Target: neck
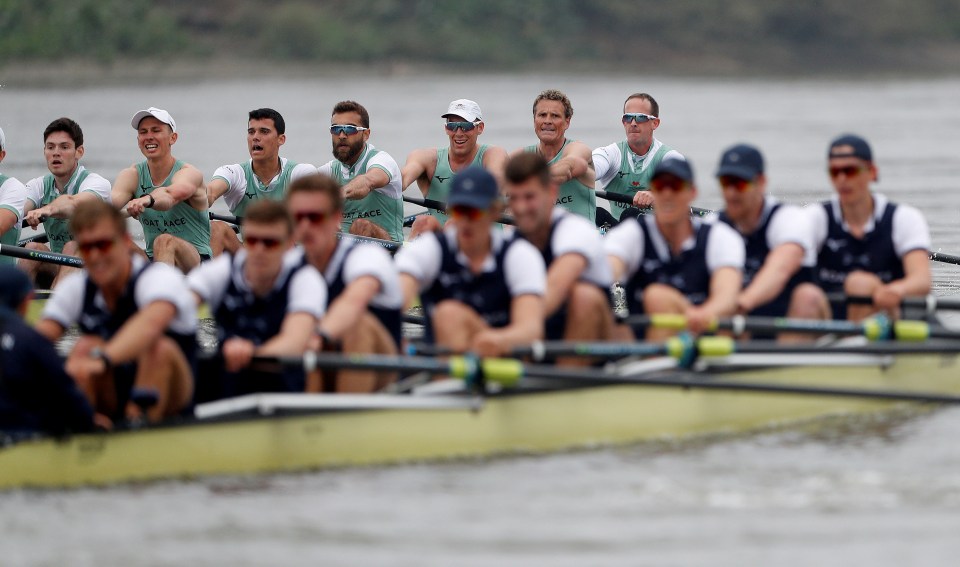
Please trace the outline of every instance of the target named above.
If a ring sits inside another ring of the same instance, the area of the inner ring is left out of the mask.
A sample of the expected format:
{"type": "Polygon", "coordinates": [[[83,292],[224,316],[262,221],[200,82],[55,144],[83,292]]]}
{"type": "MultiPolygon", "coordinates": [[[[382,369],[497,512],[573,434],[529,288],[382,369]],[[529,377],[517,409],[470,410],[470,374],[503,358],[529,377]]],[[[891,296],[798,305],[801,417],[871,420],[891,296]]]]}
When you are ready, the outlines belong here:
{"type": "Polygon", "coordinates": [[[760,201],[757,205],[750,207],[748,211],[741,217],[736,219],[732,219],[737,229],[741,234],[748,235],[753,233],[759,225],[760,223],[764,208],[764,202],[760,201]]]}
{"type": "Polygon", "coordinates": [[[548,161],[554,159],[561,151],[566,142],[566,138],[562,138],[557,141],[548,143],[541,141],[538,147],[538,150],[543,157],[548,161]]]}
{"type": "Polygon", "coordinates": [[[312,254],[309,252],[305,252],[307,261],[310,264],[322,273],[325,271],[337,248],[339,241],[334,240],[334,246],[326,246],[321,249],[316,251],[312,254]]]}
{"type": "Polygon", "coordinates": [[[63,176],[54,175],[54,181],[55,187],[59,190],[65,190],[70,180],[79,168],[79,162],[72,170],[63,176]]]}
{"type": "Polygon", "coordinates": [[[550,230],[553,222],[548,222],[527,233],[523,233],[523,236],[537,248],[543,252],[549,244],[550,230]]]}
{"type": "Polygon", "coordinates": [[[693,234],[693,227],[689,218],[685,218],[675,221],[664,223],[658,217],[657,222],[657,226],[664,238],[668,244],[672,254],[677,254],[682,248],[683,243],[693,234]]]}
{"type": "Polygon", "coordinates": [[[151,178],[155,185],[162,183],[169,174],[177,160],[171,154],[167,154],[166,156],[147,160],[148,166],[151,176],[151,178]]]}
{"type": "Polygon", "coordinates": [[[647,154],[652,146],[652,139],[643,146],[636,146],[628,143],[628,147],[636,154],[639,156],[643,156],[647,154]]]}
{"type": "Polygon", "coordinates": [[[255,295],[259,297],[262,297],[266,295],[271,291],[276,280],[279,274],[279,272],[260,277],[249,274],[249,270],[244,269],[244,276],[248,284],[255,295]]]}
{"type": "Polygon", "coordinates": [[[263,182],[268,182],[274,178],[281,170],[281,164],[278,156],[274,156],[258,160],[254,159],[252,162],[252,168],[255,175],[263,182]]]}
{"type": "Polygon", "coordinates": [[[452,151],[448,151],[448,164],[453,172],[457,172],[461,169],[470,165],[474,160],[479,150],[479,144],[467,155],[462,157],[454,155],[452,151]]]}
{"type": "Polygon", "coordinates": [[[112,309],[115,307],[116,303],[122,295],[130,279],[132,272],[132,256],[123,266],[116,277],[103,285],[98,285],[99,290],[107,304],[112,309]]]}
{"type": "Polygon", "coordinates": [[[366,144],[364,144],[361,149],[359,153],[355,156],[351,159],[353,160],[341,162],[345,165],[352,167],[357,163],[361,156],[363,156],[366,150],[366,144]]]}
{"type": "Polygon", "coordinates": [[[491,236],[488,228],[480,237],[475,239],[471,242],[464,243],[462,238],[458,238],[458,247],[463,254],[472,261],[482,261],[490,253],[492,245],[491,236]]]}
{"type": "Polygon", "coordinates": [[[868,194],[866,197],[852,202],[845,203],[841,201],[841,209],[843,220],[849,225],[854,225],[861,226],[867,223],[874,213],[874,200],[872,195],[868,194]]]}

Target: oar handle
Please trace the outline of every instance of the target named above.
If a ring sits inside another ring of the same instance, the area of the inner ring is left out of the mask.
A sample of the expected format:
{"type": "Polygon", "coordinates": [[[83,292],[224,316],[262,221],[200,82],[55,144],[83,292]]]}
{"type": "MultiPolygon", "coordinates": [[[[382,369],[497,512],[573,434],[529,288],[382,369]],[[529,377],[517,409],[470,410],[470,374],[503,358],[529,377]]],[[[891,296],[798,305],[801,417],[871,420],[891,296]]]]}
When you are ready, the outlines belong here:
{"type": "MultiPolygon", "coordinates": [[[[445,212],[447,208],[446,203],[426,198],[420,198],[404,195],[403,196],[403,201],[430,209],[445,212]]],[[[498,223],[510,225],[514,225],[515,221],[510,216],[502,215],[497,221],[498,223]]]]}

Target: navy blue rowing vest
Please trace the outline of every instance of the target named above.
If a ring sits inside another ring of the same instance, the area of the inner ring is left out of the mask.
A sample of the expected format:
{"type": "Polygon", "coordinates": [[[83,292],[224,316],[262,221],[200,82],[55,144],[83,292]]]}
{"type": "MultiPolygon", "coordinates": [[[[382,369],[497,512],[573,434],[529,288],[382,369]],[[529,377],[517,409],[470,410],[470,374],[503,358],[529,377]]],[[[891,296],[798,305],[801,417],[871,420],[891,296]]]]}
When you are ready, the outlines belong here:
{"type": "MultiPolygon", "coordinates": [[[[746,254],[744,267],[742,288],[746,288],[762,267],[771,250],[766,237],[771,220],[781,206],[781,203],[776,203],[770,208],[769,212],[754,232],[749,235],[740,234],[744,241],[746,254]]],[[[748,315],[757,316],[785,316],[789,308],[790,298],[794,289],[801,283],[813,281],[813,268],[801,266],[799,270],[789,280],[780,294],[770,302],[751,311],[748,315]]],[[[729,218],[724,210],[718,215],[718,219],[737,230],[735,223],[729,218]]]]}
{"type": "Polygon", "coordinates": [[[695,246],[682,252],[677,256],[672,256],[666,261],[661,260],[657,253],[650,230],[644,219],[649,218],[654,222],[654,217],[645,217],[641,216],[625,222],[637,222],[644,235],[644,250],[643,259],[637,271],[625,285],[625,294],[630,314],[643,313],[642,291],[650,284],[657,283],[668,285],[676,289],[695,305],[703,303],[709,295],[710,275],[706,262],[706,248],[708,236],[712,227],[709,223],[694,223],[695,231],[695,246]]]}
{"type": "Polygon", "coordinates": [[[221,301],[214,314],[218,327],[218,337],[221,342],[232,337],[244,338],[259,346],[279,333],[287,313],[288,297],[291,280],[301,267],[294,268],[279,276],[284,278],[279,286],[275,286],[265,297],[258,297],[250,290],[243,290],[238,287],[233,276],[237,268],[235,256],[231,256],[231,274],[227,288],[221,301]]]}
{"type": "Polygon", "coordinates": [[[821,203],[826,210],[828,221],[828,230],[827,237],[818,257],[816,276],[821,287],[827,292],[842,291],[845,278],[850,272],[859,270],[875,274],[884,284],[904,276],[902,261],[897,255],[894,246],[892,234],[892,221],[897,205],[888,203],[881,217],[876,223],[873,230],[860,239],[855,238],[843,228],[840,211],[835,209],[831,201],[821,203]]]}
{"type": "Polygon", "coordinates": [[[517,238],[513,237],[506,237],[500,249],[494,256],[495,266],[494,271],[475,274],[467,267],[460,265],[456,258],[458,250],[449,244],[445,233],[438,232],[426,237],[437,238],[441,249],[441,263],[440,270],[432,286],[420,295],[426,312],[425,339],[431,343],[434,339],[431,320],[436,304],[450,299],[459,301],[471,307],[492,327],[503,327],[509,324],[512,299],[506,280],[503,267],[505,255],[517,238]]]}
{"type": "MultiPolygon", "coordinates": [[[[393,338],[399,350],[402,339],[402,314],[400,308],[390,309],[369,305],[366,308],[381,322],[393,338]]],[[[338,241],[338,247],[346,247],[343,256],[332,280],[327,282],[328,292],[328,307],[343,292],[346,286],[343,276],[343,271],[350,255],[357,248],[354,242],[338,241]]],[[[336,256],[338,250],[335,250],[332,257],[336,256]]]]}

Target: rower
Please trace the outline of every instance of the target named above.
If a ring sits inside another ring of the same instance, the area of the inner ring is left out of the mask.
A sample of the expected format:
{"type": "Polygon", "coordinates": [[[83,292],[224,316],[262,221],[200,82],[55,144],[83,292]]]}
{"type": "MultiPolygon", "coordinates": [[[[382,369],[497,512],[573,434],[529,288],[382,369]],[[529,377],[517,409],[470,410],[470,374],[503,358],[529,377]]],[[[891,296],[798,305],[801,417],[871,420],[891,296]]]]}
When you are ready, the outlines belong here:
{"type": "MultiPolygon", "coordinates": [[[[592,150],[592,158],[596,179],[596,188],[633,197],[632,207],[646,207],[653,204],[653,197],[648,190],[650,179],[657,165],[666,157],[683,158],[681,154],[655,138],[654,133],[661,123],[659,103],[648,93],[635,93],[628,96],[623,105],[622,124],[626,134],[625,140],[592,150]]],[[[618,223],[623,213],[631,205],[617,202],[610,202],[611,210],[597,209],[596,226],[612,226],[618,223]]]]}
{"type": "MultiPolygon", "coordinates": [[[[103,177],[86,169],[80,162],[84,154],[84,138],[80,126],[72,119],[64,117],[52,121],[44,131],[44,156],[50,173],[32,180],[26,184],[27,192],[25,221],[31,228],[37,228],[42,222],[49,245],[31,241],[25,247],[29,249],[73,255],[77,254],[76,244],[68,229],[68,221],[78,203],[88,200],[109,201],[111,196],[111,183],[103,177]]],[[[76,268],[43,262],[20,259],[20,265],[36,283],[38,277],[46,282],[44,287],[52,287],[76,268]]]]}
{"type": "MultiPolygon", "coordinates": [[[[248,112],[247,143],[250,159],[243,163],[222,166],[216,169],[207,187],[207,198],[209,207],[222,196],[232,214],[242,218],[248,205],[260,199],[283,200],[287,186],[299,177],[316,173],[316,169],[312,164],[300,163],[279,156],[280,147],[286,143],[285,122],[280,112],[270,108],[259,108],[248,112]]],[[[211,221],[211,247],[213,255],[217,256],[224,251],[236,253],[241,245],[233,227],[221,221],[211,221]]]]}
{"type": "Polygon", "coordinates": [[[878,173],[869,144],[860,136],[845,134],[832,141],[828,151],[828,172],[836,193],[832,199],[808,208],[811,219],[815,247],[819,252],[816,270],[817,281],[825,293],[842,291],[848,296],[867,296],[873,298],[873,305],[833,305],[833,317],[839,319],[860,320],[881,309],[895,316],[904,297],[928,295],[931,288],[931,273],[929,261],[930,237],[926,220],[918,210],[910,206],[891,202],[884,195],[872,192],[870,183],[878,180],[878,173]]]}
{"type": "MultiPolygon", "coordinates": [[[[0,173],[0,245],[17,245],[20,233],[21,223],[24,213],[24,205],[26,198],[26,189],[23,183],[16,179],[0,173]]],[[[3,130],[0,128],[0,165],[7,154],[7,142],[3,130]]],[[[0,256],[0,265],[14,265],[17,261],[14,257],[0,256]]]]}
{"type": "MultiPolygon", "coordinates": [[[[685,314],[690,330],[696,333],[705,331],[712,320],[736,313],[745,255],[743,241],[735,231],[724,223],[710,223],[690,216],[690,207],[697,195],[692,168],[688,160],[669,156],[657,165],[650,180],[650,191],[653,195],[655,214],[627,217],[605,236],[605,248],[616,280],[624,284],[627,305],[630,313],[665,314],[685,314]]],[[[647,340],[662,340],[670,331],[652,328],[647,331],[647,340]]],[[[621,326],[617,333],[623,340],[632,337],[633,331],[621,326]]]]}
{"type": "Polygon", "coordinates": [[[130,402],[132,388],[154,390],[159,401],[146,413],[151,422],[177,414],[188,407],[191,399],[196,358],[196,308],[181,272],[163,263],[149,263],[140,255],[132,252],[134,246],[127,231],[124,218],[117,209],[104,201],[89,201],[78,204],[70,223],[70,231],[74,236],[85,268],[64,278],[47,304],[36,329],[54,343],[74,324],[78,324],[81,335],[68,356],[66,369],[88,396],[96,411],[113,420],[142,417],[140,409],[130,402]]]}
{"type": "Polygon", "coordinates": [[[23,321],[33,294],[33,287],[27,275],[13,266],[0,266],[0,370],[0,433],[13,437],[40,432],[59,435],[69,432],[81,432],[93,429],[93,412],[87,400],[71,378],[66,373],[54,346],[23,321]]]}
{"type": "Polygon", "coordinates": [[[259,371],[249,367],[253,356],[302,356],[306,351],[312,332],[326,305],[326,285],[314,267],[302,265],[300,253],[293,249],[293,225],[283,203],[265,198],[247,206],[242,223],[243,246],[235,255],[227,253],[200,265],[188,275],[187,281],[198,303],[207,302],[216,321],[220,358],[224,371],[220,385],[198,382],[198,402],[258,392],[302,392],[306,389],[303,368],[289,367],[278,373],[259,371]]]}
{"type": "MultiPolygon", "coordinates": [[[[296,240],[302,245],[304,260],[321,272],[329,290],[328,308],[318,328],[324,350],[355,354],[397,354],[400,348],[402,295],[396,268],[390,256],[382,247],[372,244],[356,244],[348,240],[338,240],[338,231],[341,227],[344,202],[339,184],[330,177],[318,174],[299,179],[291,185],[287,200],[288,209],[294,223],[296,240]]],[[[342,370],[308,378],[308,390],[361,393],[376,391],[396,379],[393,372],[342,370]]]]}
{"type": "Polygon", "coordinates": [[[521,238],[509,236],[493,227],[501,211],[497,181],[491,173],[479,166],[471,166],[456,175],[451,185],[447,209],[453,222],[441,232],[430,233],[404,247],[396,256],[406,308],[412,307],[418,294],[425,310],[427,339],[458,353],[470,351],[481,356],[504,356],[510,349],[543,338],[544,320],[545,270],[542,257],[535,247],[521,238]]]}
{"type": "Polygon", "coordinates": [[[393,157],[369,143],[371,133],[369,113],[366,108],[354,101],[341,101],[334,106],[330,126],[334,159],[318,168],[319,173],[333,177],[342,187],[343,199],[343,218],[341,230],[346,233],[398,242],[403,242],[403,222],[402,179],[399,167],[393,157]]]}
{"type": "MultiPolygon", "coordinates": [[[[449,141],[449,147],[419,149],[410,153],[402,170],[402,186],[406,188],[415,181],[424,197],[446,203],[454,175],[469,166],[481,166],[491,172],[499,180],[508,154],[500,147],[478,143],[479,136],[483,133],[485,125],[479,105],[472,100],[460,99],[451,102],[446,112],[442,116],[446,121],[444,125],[449,141]]],[[[440,230],[448,220],[447,212],[430,209],[429,214],[418,217],[414,223],[409,236],[411,240],[425,232],[440,230]]]]}
{"type": "Polygon", "coordinates": [[[593,163],[590,148],[582,142],[568,139],[565,134],[569,128],[573,114],[573,107],[568,97],[558,90],[548,89],[539,94],[533,105],[534,129],[539,141],[537,145],[528,146],[516,152],[536,152],[548,160],[550,167],[549,173],[555,182],[559,184],[559,192],[555,202],[557,206],[586,218],[594,224],[596,216],[596,195],[594,191],[594,178],[593,163]]]}
{"type": "MultiPolygon", "coordinates": [[[[548,340],[570,340],[585,341],[610,340],[613,329],[613,311],[610,295],[612,276],[604,254],[603,243],[594,223],[555,204],[559,191],[557,180],[552,174],[552,168],[541,154],[533,153],[520,153],[510,158],[505,168],[508,202],[519,233],[539,250],[547,267],[545,305],[546,322],[545,335],[548,340]]],[[[589,359],[578,357],[563,360],[563,364],[587,364],[589,359]]]]}
{"type": "Polygon", "coordinates": [[[197,168],[174,157],[170,151],[178,139],[176,123],[167,111],[153,107],[136,112],[131,121],[132,127],[138,132],[137,139],[140,150],[146,159],[120,172],[112,188],[112,203],[119,208],[123,208],[132,217],[140,221],[144,232],[147,256],[154,260],[172,265],[187,273],[202,261],[211,258],[211,242],[208,198],[202,174],[197,168]]]}
{"type": "Polygon", "coordinates": [[[792,205],[781,203],[766,194],[767,179],[765,175],[763,156],[756,147],[745,144],[739,144],[724,150],[716,173],[726,207],[719,213],[719,220],[734,228],[743,239],[746,253],[743,278],[744,286],[737,298],[737,312],[744,315],[807,318],[826,318],[826,305],[816,299],[813,282],[813,267],[816,261],[811,232],[801,208],[792,205]]]}

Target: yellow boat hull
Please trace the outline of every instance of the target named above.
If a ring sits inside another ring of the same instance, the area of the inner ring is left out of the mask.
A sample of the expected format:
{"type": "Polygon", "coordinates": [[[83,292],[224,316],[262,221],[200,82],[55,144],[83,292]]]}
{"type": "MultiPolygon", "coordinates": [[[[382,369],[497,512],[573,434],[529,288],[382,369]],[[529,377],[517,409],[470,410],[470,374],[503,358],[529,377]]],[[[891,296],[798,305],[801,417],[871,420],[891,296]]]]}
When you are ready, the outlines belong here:
{"type": "MultiPolygon", "coordinates": [[[[0,488],[33,487],[64,487],[212,475],[245,474],[524,453],[537,453],[604,445],[737,432],[827,416],[877,411],[892,407],[893,403],[844,398],[711,391],[637,385],[612,385],[488,397],[481,409],[331,411],[305,415],[261,417],[105,434],[78,435],[63,441],[45,440],[25,442],[0,450],[0,488]]],[[[793,367],[734,372],[706,379],[949,393],[960,392],[960,363],[955,355],[899,355],[892,364],[849,367],[793,367]]]]}

